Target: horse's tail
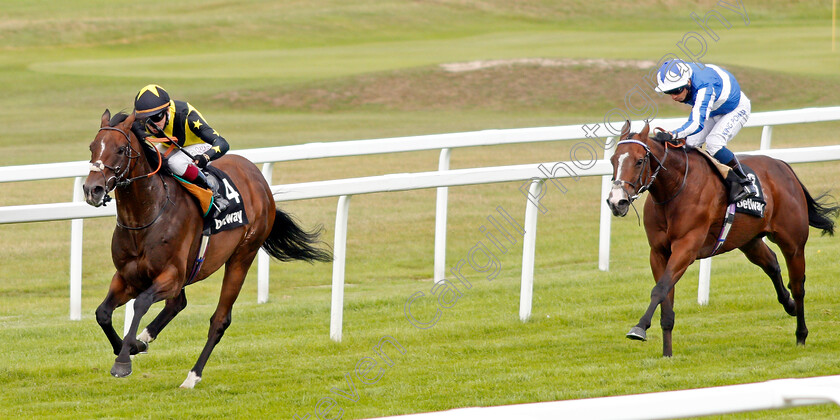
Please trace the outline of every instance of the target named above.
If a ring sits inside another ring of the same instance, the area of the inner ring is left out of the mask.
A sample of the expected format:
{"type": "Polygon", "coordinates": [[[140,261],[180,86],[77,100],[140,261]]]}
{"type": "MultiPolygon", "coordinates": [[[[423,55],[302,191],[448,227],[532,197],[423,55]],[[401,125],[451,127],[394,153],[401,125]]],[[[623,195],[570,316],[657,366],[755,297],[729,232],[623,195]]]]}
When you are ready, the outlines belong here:
{"type": "Polygon", "coordinates": [[[822,230],[823,235],[827,234],[833,237],[835,229],[835,222],[833,219],[840,215],[840,206],[828,192],[821,194],[814,199],[805,186],[794,173],[805,195],[807,204],[809,225],[822,230]]]}
{"type": "Polygon", "coordinates": [[[291,216],[280,209],[276,209],[275,220],[268,238],[261,247],[273,257],[281,261],[301,260],[311,262],[315,261],[328,262],[333,260],[332,252],[322,249],[316,245],[324,243],[319,237],[324,228],[318,227],[308,232],[302,229],[291,216]]]}

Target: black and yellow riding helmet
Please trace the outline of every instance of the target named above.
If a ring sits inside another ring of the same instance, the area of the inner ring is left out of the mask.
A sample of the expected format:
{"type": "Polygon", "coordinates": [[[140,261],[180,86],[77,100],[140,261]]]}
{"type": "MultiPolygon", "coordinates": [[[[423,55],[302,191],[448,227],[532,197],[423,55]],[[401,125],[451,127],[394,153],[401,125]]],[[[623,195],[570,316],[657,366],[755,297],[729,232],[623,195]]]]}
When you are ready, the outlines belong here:
{"type": "Polygon", "coordinates": [[[149,84],[141,89],[135,97],[134,106],[136,118],[141,119],[160,113],[170,106],[170,96],[161,86],[154,84],[149,84]]]}

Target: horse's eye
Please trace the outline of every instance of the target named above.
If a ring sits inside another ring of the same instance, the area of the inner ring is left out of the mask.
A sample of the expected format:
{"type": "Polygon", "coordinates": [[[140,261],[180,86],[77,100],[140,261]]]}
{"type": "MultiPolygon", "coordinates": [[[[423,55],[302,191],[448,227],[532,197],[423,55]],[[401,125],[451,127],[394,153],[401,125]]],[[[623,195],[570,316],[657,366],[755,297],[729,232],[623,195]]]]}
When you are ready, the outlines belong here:
{"type": "Polygon", "coordinates": [[[117,151],[118,154],[123,155],[126,153],[127,148],[126,146],[122,146],[118,148],[117,151]]]}
{"type": "Polygon", "coordinates": [[[634,164],[637,166],[641,166],[643,163],[643,159],[638,159],[636,163],[634,164]]]}

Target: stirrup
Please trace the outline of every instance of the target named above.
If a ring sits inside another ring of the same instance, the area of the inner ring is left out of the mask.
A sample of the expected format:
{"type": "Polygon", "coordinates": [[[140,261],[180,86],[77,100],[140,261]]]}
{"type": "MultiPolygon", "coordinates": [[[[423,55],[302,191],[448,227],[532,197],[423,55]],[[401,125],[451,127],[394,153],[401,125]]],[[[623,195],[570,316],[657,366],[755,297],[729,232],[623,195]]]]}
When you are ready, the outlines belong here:
{"type": "Polygon", "coordinates": [[[226,211],[229,206],[229,201],[217,194],[214,194],[213,207],[215,208],[214,217],[217,217],[226,211]]]}
{"type": "Polygon", "coordinates": [[[729,204],[736,203],[744,199],[757,196],[757,189],[751,183],[749,186],[742,184],[732,184],[730,187],[730,191],[729,204]]]}

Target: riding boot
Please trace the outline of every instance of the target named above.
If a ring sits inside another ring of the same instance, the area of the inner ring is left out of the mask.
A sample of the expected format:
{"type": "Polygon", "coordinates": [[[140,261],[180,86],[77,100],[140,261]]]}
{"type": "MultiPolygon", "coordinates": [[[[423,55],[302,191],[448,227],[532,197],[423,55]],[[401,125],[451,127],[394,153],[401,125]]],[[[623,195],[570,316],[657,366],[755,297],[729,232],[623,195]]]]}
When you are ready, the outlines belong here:
{"type": "Polygon", "coordinates": [[[726,180],[729,184],[729,203],[735,203],[746,198],[757,196],[758,192],[756,187],[752,181],[745,174],[737,158],[726,164],[731,168],[726,177],[726,180]]]}
{"type": "Polygon", "coordinates": [[[214,200],[213,200],[216,210],[214,216],[215,217],[224,212],[228,208],[229,204],[228,200],[221,196],[218,190],[218,183],[210,183],[208,180],[206,174],[199,169],[198,174],[193,183],[198,186],[210,190],[213,194],[214,200]]]}

